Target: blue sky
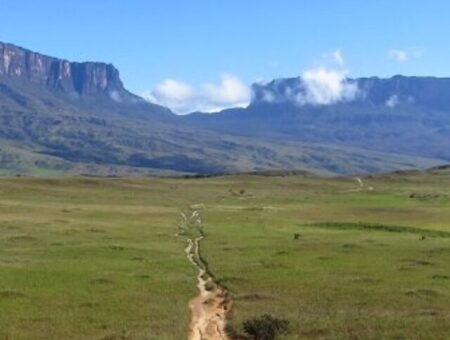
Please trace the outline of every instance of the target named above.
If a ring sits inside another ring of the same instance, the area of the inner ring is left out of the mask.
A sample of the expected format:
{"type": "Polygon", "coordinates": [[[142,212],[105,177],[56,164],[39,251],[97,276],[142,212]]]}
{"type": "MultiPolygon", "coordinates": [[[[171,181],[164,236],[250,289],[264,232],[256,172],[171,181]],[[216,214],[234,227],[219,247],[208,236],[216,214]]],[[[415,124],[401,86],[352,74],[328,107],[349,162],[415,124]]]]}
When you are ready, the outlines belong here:
{"type": "Polygon", "coordinates": [[[301,75],[303,71],[317,67],[338,68],[351,77],[378,75],[384,77],[396,74],[450,76],[450,19],[450,1],[388,0],[257,0],[163,0],[157,1],[145,0],[90,0],[40,1],[0,0],[0,40],[17,44],[43,53],[78,61],[93,60],[111,62],[119,69],[127,88],[139,94],[146,93],[155,100],[159,92],[176,89],[176,95],[196,97],[197,101],[205,100],[214,93],[220,97],[215,103],[219,105],[228,96],[231,100],[236,86],[275,78],[301,75]],[[336,51],[344,59],[342,64],[336,60],[336,51]],[[230,92],[223,96],[220,91],[230,92]]]}

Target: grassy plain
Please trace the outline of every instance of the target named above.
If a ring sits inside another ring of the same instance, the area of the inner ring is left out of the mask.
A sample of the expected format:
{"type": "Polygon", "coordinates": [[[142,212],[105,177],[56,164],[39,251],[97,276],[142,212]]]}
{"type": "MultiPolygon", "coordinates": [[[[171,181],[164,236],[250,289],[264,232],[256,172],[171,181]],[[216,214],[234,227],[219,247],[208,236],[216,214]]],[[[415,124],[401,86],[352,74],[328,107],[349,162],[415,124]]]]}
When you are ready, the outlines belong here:
{"type": "Polygon", "coordinates": [[[188,301],[196,295],[196,272],[184,255],[185,240],[175,236],[179,210],[194,204],[201,204],[206,235],[201,244],[201,251],[216,279],[228,288],[234,305],[230,326],[240,333],[242,321],[266,313],[289,320],[290,328],[284,339],[322,338],[327,339],[449,339],[450,333],[450,171],[443,170],[432,173],[401,173],[365,178],[362,189],[354,179],[346,178],[325,179],[308,176],[269,177],[248,175],[193,179],[26,179],[0,179],[0,339],[186,339],[189,318],[188,301]]]}

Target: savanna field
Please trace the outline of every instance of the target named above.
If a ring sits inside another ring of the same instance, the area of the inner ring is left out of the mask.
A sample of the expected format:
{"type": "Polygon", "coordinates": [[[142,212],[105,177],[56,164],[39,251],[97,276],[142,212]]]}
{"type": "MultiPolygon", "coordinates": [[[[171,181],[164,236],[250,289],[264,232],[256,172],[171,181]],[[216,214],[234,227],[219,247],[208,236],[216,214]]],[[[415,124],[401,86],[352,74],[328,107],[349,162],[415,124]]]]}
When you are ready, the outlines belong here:
{"type": "Polygon", "coordinates": [[[185,255],[186,240],[176,234],[181,211],[195,204],[202,216],[205,236],[201,242],[200,251],[216,281],[227,288],[234,308],[227,327],[236,334],[243,334],[242,322],[265,313],[289,321],[288,331],[279,339],[450,339],[450,170],[442,169],[425,172],[404,172],[362,178],[362,184],[356,178],[321,178],[307,175],[283,176],[240,175],[211,178],[115,179],[62,178],[56,179],[13,178],[0,180],[0,339],[186,339],[190,317],[188,302],[197,295],[197,272],[185,255]]]}

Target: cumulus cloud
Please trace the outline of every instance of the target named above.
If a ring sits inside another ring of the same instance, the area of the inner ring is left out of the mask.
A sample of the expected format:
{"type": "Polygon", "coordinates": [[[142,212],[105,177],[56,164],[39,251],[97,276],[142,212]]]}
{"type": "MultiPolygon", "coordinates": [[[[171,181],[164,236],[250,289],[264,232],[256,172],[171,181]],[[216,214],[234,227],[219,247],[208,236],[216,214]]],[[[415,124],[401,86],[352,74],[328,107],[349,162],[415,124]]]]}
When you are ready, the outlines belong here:
{"type": "Polygon", "coordinates": [[[187,108],[188,103],[196,96],[194,89],[189,85],[180,81],[172,79],[167,79],[156,85],[154,89],[150,91],[144,93],[143,96],[147,100],[160,105],[167,106],[176,112],[182,111],[183,113],[187,108]]]}
{"type": "Polygon", "coordinates": [[[302,74],[301,78],[305,89],[296,95],[296,99],[299,104],[305,104],[328,105],[343,101],[350,101],[354,99],[358,93],[358,89],[357,84],[349,81],[346,77],[347,71],[343,70],[338,70],[328,69],[324,67],[321,67],[307,70],[302,74]]]}
{"type": "Polygon", "coordinates": [[[228,106],[232,104],[236,106],[243,106],[248,105],[250,97],[250,88],[240,80],[236,77],[231,75],[222,75],[220,83],[216,84],[205,84],[202,91],[212,104],[219,106],[228,106]]]}
{"type": "Polygon", "coordinates": [[[287,101],[296,103],[299,105],[327,105],[354,100],[360,93],[357,83],[347,78],[348,71],[345,67],[345,61],[343,53],[339,48],[332,52],[323,55],[320,66],[311,68],[304,71],[300,76],[297,82],[286,83],[282,79],[273,81],[266,86],[263,84],[256,85],[256,99],[271,103],[283,102],[287,101]]]}
{"type": "Polygon", "coordinates": [[[209,112],[215,112],[232,107],[244,107],[248,105],[250,101],[251,93],[249,86],[233,75],[228,74],[224,74],[218,83],[206,83],[199,86],[193,86],[183,82],[172,79],[167,79],[156,85],[154,89],[143,94],[144,98],[154,103],[169,107],[176,113],[183,114],[196,111],[209,112]]]}
{"type": "MultiPolygon", "coordinates": [[[[343,53],[339,48],[322,56],[323,60],[320,66],[305,70],[297,83],[286,86],[281,79],[279,84],[275,81],[265,84],[261,81],[256,83],[255,87],[257,92],[253,94],[259,100],[272,103],[288,101],[297,103],[299,105],[327,105],[354,100],[359,95],[359,91],[357,83],[347,78],[348,71],[345,67],[345,61],[343,53]]],[[[156,85],[152,90],[145,92],[142,96],[149,101],[168,107],[177,113],[182,114],[198,111],[205,112],[216,112],[227,108],[248,106],[251,100],[252,92],[251,88],[234,75],[224,74],[217,83],[206,83],[195,86],[173,79],[167,79],[156,85]]]]}
{"type": "Polygon", "coordinates": [[[347,78],[348,70],[328,68],[321,65],[321,67],[313,68],[306,70],[302,73],[297,82],[286,83],[283,79],[275,80],[268,84],[258,84],[255,88],[256,93],[254,95],[256,99],[264,102],[273,103],[292,102],[302,106],[305,105],[329,105],[341,102],[346,102],[351,101],[361,94],[356,82],[347,78]]]}
{"type": "Polygon", "coordinates": [[[408,51],[400,49],[391,49],[389,50],[388,51],[388,56],[389,58],[397,63],[402,63],[406,62],[409,57],[409,55],[408,51]]]}

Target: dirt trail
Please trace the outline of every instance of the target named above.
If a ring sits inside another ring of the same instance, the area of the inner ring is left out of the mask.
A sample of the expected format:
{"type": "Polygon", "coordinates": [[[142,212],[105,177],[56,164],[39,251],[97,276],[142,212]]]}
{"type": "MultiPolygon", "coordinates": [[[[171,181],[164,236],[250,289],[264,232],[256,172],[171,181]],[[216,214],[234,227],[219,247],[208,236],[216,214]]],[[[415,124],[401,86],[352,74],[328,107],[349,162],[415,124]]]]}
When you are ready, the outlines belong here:
{"type": "MultiPolygon", "coordinates": [[[[197,286],[199,290],[199,294],[189,302],[189,307],[191,311],[191,319],[188,336],[188,340],[228,340],[229,338],[225,331],[227,316],[231,308],[231,303],[226,297],[226,292],[224,288],[216,284],[211,276],[208,272],[207,267],[200,255],[200,242],[204,236],[199,236],[193,239],[188,239],[188,244],[185,250],[187,258],[199,271],[197,278],[198,281],[197,286]]],[[[195,210],[189,218],[190,220],[195,219],[194,224],[202,222],[198,212],[195,210]]]]}
{"type": "Polygon", "coordinates": [[[351,189],[345,190],[348,192],[358,192],[362,191],[366,189],[369,191],[371,191],[375,189],[371,186],[366,187],[364,182],[363,181],[360,177],[354,177],[354,178],[357,182],[359,186],[358,188],[351,189]]]}
{"type": "Polygon", "coordinates": [[[364,187],[364,183],[360,177],[355,177],[355,179],[358,183],[360,187],[360,188],[364,187]]]}
{"type": "MultiPolygon", "coordinates": [[[[363,181],[360,177],[355,177],[356,180],[359,184],[361,191],[365,187],[365,183],[363,181]]],[[[374,190],[373,186],[366,186],[367,190],[371,191],[374,190]]]]}

